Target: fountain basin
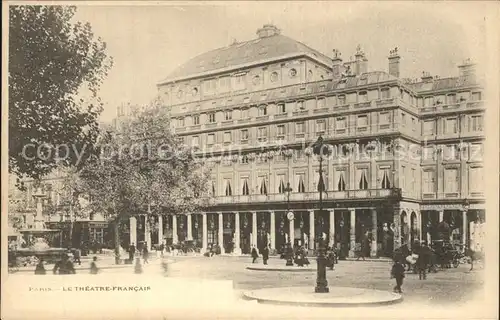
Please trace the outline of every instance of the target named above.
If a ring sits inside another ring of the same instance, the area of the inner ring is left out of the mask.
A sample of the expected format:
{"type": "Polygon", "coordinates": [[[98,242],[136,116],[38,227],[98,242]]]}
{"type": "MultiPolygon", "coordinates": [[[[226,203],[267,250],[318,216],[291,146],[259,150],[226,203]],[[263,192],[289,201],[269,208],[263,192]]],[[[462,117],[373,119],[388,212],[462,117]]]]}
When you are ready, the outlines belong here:
{"type": "Polygon", "coordinates": [[[67,249],[61,248],[51,248],[40,250],[33,249],[29,248],[22,248],[14,251],[13,254],[16,260],[20,262],[21,261],[28,257],[37,257],[38,259],[42,259],[47,263],[54,263],[60,260],[63,254],[67,252],[67,249]]]}

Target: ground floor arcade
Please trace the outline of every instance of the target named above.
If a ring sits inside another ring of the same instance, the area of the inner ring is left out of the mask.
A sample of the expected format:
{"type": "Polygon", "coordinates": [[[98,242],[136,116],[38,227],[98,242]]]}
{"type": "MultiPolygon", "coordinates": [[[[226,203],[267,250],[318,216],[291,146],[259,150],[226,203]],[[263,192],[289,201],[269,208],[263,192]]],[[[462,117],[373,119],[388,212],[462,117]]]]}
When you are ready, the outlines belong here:
{"type": "Polygon", "coordinates": [[[425,207],[415,203],[401,202],[394,206],[361,207],[312,209],[295,208],[282,210],[217,211],[179,215],[169,215],[150,217],[150,221],[146,224],[146,216],[131,217],[129,223],[129,241],[135,243],[146,242],[149,246],[157,244],[176,244],[186,241],[192,241],[194,245],[204,250],[218,244],[224,253],[248,254],[253,245],[260,249],[269,245],[272,251],[278,251],[288,242],[305,247],[314,252],[320,237],[328,242],[329,246],[336,246],[344,256],[355,256],[357,251],[367,256],[391,256],[394,249],[406,243],[410,246],[415,241],[449,240],[459,244],[470,243],[475,224],[484,220],[484,209],[425,207]]]}

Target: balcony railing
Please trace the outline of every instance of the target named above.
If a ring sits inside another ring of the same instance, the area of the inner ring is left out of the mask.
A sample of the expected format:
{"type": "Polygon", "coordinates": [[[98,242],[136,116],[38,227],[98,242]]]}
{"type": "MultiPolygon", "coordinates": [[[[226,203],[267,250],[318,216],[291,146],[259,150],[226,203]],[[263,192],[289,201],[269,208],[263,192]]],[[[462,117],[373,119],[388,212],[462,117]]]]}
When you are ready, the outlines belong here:
{"type": "MultiPolygon", "coordinates": [[[[328,191],[327,193],[323,193],[323,201],[339,200],[370,199],[396,197],[400,195],[399,189],[369,189],[365,190],[328,191]]],[[[249,203],[280,202],[287,202],[287,194],[281,193],[276,194],[260,195],[261,194],[251,195],[243,195],[223,196],[215,197],[215,204],[249,203]]],[[[319,201],[319,192],[307,192],[303,193],[290,193],[290,202],[311,201],[319,201]]]]}

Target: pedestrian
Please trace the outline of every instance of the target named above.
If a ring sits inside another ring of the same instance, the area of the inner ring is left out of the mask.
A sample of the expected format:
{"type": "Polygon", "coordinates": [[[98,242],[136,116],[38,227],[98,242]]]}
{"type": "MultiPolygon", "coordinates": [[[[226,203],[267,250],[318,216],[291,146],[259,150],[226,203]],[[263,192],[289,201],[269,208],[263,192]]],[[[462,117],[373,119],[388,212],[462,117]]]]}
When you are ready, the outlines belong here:
{"type": "Polygon", "coordinates": [[[252,248],[251,254],[252,258],[252,263],[255,263],[259,255],[256,248],[255,247],[254,245],[252,248]]]}
{"type": "Polygon", "coordinates": [[[135,255],[136,247],[135,249],[135,244],[132,242],[129,247],[129,251],[128,249],[129,255],[129,263],[132,264],[133,262],[133,260],[135,255]]]}
{"type": "Polygon", "coordinates": [[[163,257],[164,257],[164,253],[165,247],[163,243],[161,243],[159,247],[160,252],[160,256],[163,257]]]}
{"type": "Polygon", "coordinates": [[[62,275],[71,274],[76,274],[73,263],[72,263],[67,254],[63,254],[62,259],[56,263],[53,269],[53,273],[56,274],[62,275]]]}
{"type": "Polygon", "coordinates": [[[267,265],[267,262],[269,258],[269,247],[267,246],[266,245],[263,249],[262,254],[263,260],[263,264],[266,265],[267,265]]]}
{"type": "Polygon", "coordinates": [[[426,276],[427,270],[429,266],[431,257],[431,253],[426,243],[423,243],[419,248],[418,253],[419,251],[418,257],[416,263],[416,267],[418,271],[419,275],[419,280],[426,280],[426,276]]]}
{"type": "Polygon", "coordinates": [[[80,266],[81,264],[81,259],[80,261],[81,255],[81,250],[78,248],[74,250],[74,262],[77,263],[77,261],[80,266]]]}
{"type": "Polygon", "coordinates": [[[144,264],[147,264],[148,262],[149,254],[147,246],[147,244],[145,244],[143,248],[143,256],[144,264]]]}
{"type": "Polygon", "coordinates": [[[97,259],[96,255],[95,257],[94,255],[93,260],[91,263],[90,270],[91,275],[92,274],[98,274],[99,270],[96,263],[97,259]]]}
{"type": "Polygon", "coordinates": [[[365,261],[364,253],[364,249],[363,247],[364,241],[360,242],[362,243],[356,243],[355,246],[355,253],[357,257],[356,260],[357,262],[361,258],[365,261]]]}
{"type": "Polygon", "coordinates": [[[402,288],[403,280],[405,276],[405,268],[404,266],[399,259],[396,259],[392,267],[391,272],[391,278],[395,278],[396,282],[396,285],[393,290],[398,293],[402,293],[402,288]]]}
{"type": "Polygon", "coordinates": [[[46,271],[44,267],[44,262],[41,258],[36,266],[35,271],[35,275],[45,275],[46,273],[46,271]]]}

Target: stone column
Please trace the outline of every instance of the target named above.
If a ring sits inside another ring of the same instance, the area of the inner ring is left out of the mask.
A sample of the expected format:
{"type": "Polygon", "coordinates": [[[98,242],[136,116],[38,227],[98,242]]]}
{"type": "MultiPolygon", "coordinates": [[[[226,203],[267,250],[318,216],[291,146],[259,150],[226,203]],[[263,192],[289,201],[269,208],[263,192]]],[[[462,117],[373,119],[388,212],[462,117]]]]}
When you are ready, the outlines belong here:
{"type": "Polygon", "coordinates": [[[275,250],[276,248],[276,234],[275,217],[275,213],[274,211],[270,211],[270,235],[271,239],[270,240],[271,250],[275,250]]]}
{"type": "Polygon", "coordinates": [[[377,212],[375,208],[371,208],[372,227],[372,231],[371,229],[372,236],[371,247],[370,256],[373,257],[377,257],[378,252],[377,243],[378,229],[377,212]]]}
{"type": "Polygon", "coordinates": [[[177,244],[178,242],[177,225],[177,217],[174,213],[174,215],[172,215],[172,242],[173,244],[177,244]]]}
{"type": "Polygon", "coordinates": [[[394,230],[393,228],[394,242],[394,250],[400,248],[401,246],[401,214],[400,209],[401,208],[397,207],[394,210],[393,222],[394,230]]]}
{"type": "Polygon", "coordinates": [[[163,217],[162,215],[158,215],[158,243],[160,246],[163,242],[163,217]]]}
{"type": "Polygon", "coordinates": [[[440,210],[439,213],[439,222],[442,222],[444,219],[444,210],[440,210]]]}
{"type": "Polygon", "coordinates": [[[293,248],[294,240],[294,234],[295,228],[294,223],[294,219],[290,220],[289,221],[289,241],[293,248]]]}
{"type": "Polygon", "coordinates": [[[136,217],[130,217],[129,221],[130,223],[130,244],[134,243],[136,247],[137,245],[137,221],[136,217]]]}
{"type": "Polygon", "coordinates": [[[355,231],[356,225],[356,213],[355,209],[351,208],[349,209],[350,213],[350,240],[349,257],[354,257],[355,255],[356,237],[356,229],[355,231]]]}
{"type": "Polygon", "coordinates": [[[222,212],[218,212],[218,243],[223,253],[223,214],[222,212]]]}
{"type": "Polygon", "coordinates": [[[208,245],[208,241],[207,222],[207,213],[202,213],[202,249],[204,253],[207,249],[208,245]]]}
{"type": "Polygon", "coordinates": [[[421,211],[418,211],[417,214],[417,223],[419,239],[420,243],[423,239],[422,229],[423,230],[422,224],[422,220],[421,211]]]}
{"type": "Polygon", "coordinates": [[[315,214],[314,210],[309,210],[309,249],[314,250],[315,240],[315,214]]]}
{"type": "Polygon", "coordinates": [[[192,216],[191,214],[187,214],[187,240],[193,240],[192,231],[192,216]]]}
{"type": "Polygon", "coordinates": [[[334,209],[330,209],[329,212],[329,246],[332,247],[334,246],[335,242],[335,211],[334,209]]]}
{"type": "Polygon", "coordinates": [[[462,233],[462,242],[464,245],[464,251],[466,248],[468,237],[467,238],[468,232],[468,223],[467,210],[463,210],[462,213],[462,226],[463,224],[462,233]]]}
{"type": "Polygon", "coordinates": [[[145,215],[144,218],[144,228],[146,245],[149,253],[151,250],[151,228],[149,224],[149,215],[145,215]]]}
{"type": "Polygon", "coordinates": [[[257,247],[257,212],[253,211],[252,212],[252,232],[251,245],[257,247]]]}
{"type": "Polygon", "coordinates": [[[235,216],[235,221],[234,246],[234,253],[240,255],[241,255],[242,251],[241,252],[240,237],[240,223],[239,212],[235,212],[234,218],[235,216]]]}

